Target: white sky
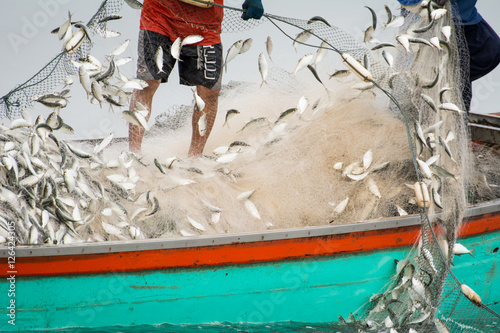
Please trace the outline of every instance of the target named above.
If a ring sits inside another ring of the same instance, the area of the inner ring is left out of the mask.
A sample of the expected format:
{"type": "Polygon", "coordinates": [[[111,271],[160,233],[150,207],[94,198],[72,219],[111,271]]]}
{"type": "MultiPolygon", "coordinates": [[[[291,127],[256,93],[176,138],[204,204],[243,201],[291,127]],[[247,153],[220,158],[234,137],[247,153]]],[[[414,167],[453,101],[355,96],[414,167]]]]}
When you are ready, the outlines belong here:
{"type": "MultiPolygon", "coordinates": [[[[60,52],[61,44],[55,35],[50,35],[50,31],[63,23],[67,18],[68,9],[72,13],[73,19],[87,22],[101,4],[100,0],[79,1],[75,0],[3,0],[0,15],[1,34],[0,39],[0,68],[2,75],[0,81],[0,96],[4,95],[17,85],[26,81],[60,52]],[[13,42],[13,38],[20,38],[17,44],[13,42]]],[[[384,4],[388,4],[396,12],[398,5],[396,0],[362,0],[344,1],[320,0],[307,1],[289,0],[263,0],[265,11],[274,15],[307,19],[316,15],[321,15],[333,25],[337,26],[361,40],[361,33],[371,22],[371,14],[363,6],[368,5],[380,14],[379,21],[385,21],[384,4]]],[[[288,71],[293,71],[299,57],[306,53],[315,51],[304,47],[296,54],[290,46],[290,41],[283,37],[278,30],[268,23],[256,29],[239,34],[223,34],[223,43],[226,50],[236,40],[250,37],[254,39],[251,51],[238,57],[229,64],[230,70],[224,76],[223,84],[232,80],[261,82],[257,67],[257,57],[260,52],[265,52],[264,42],[268,35],[272,37],[275,45],[273,60],[288,71]]],[[[87,102],[82,88],[75,76],[75,83],[71,93],[70,104],[61,114],[67,123],[75,127],[77,138],[103,137],[111,132],[118,136],[126,136],[127,131],[125,122],[118,111],[114,114],[109,111],[107,106],[100,108],[87,102]]],[[[134,61],[122,67],[122,72],[131,77],[135,75],[135,60],[137,56],[137,37],[140,12],[124,5],[121,14],[123,19],[107,26],[120,31],[122,35],[118,38],[105,40],[96,36],[92,54],[103,60],[105,54],[109,53],[126,39],[131,39],[131,44],[122,56],[132,56],[134,61]]],[[[473,112],[482,113],[500,112],[497,106],[500,102],[500,67],[486,77],[474,83],[473,112]]],[[[153,118],[175,104],[187,104],[191,102],[192,94],[189,88],[178,84],[177,71],[174,71],[169,82],[161,86],[155,97],[153,108],[153,118]]],[[[481,14],[496,31],[500,33],[500,21],[497,16],[500,11],[500,0],[479,0],[478,7],[481,14]]],[[[50,110],[40,105],[33,110],[34,114],[40,113],[46,116],[50,110]]],[[[241,7],[242,0],[226,0],[227,5],[241,7]]],[[[336,66],[332,65],[327,72],[331,74],[336,66]]]]}

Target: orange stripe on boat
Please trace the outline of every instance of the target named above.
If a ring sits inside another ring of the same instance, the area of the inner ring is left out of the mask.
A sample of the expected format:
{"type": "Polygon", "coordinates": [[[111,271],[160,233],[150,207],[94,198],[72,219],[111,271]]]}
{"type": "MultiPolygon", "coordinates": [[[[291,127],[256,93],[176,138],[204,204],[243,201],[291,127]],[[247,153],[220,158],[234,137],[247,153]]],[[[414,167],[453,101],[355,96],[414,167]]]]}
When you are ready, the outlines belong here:
{"type": "MultiPolygon", "coordinates": [[[[211,246],[135,251],[111,253],[69,255],[54,256],[22,257],[16,259],[16,276],[34,276],[99,273],[167,269],[266,262],[344,254],[393,248],[414,245],[420,234],[420,228],[417,224],[412,226],[349,233],[267,241],[239,243],[211,246]]],[[[479,217],[475,217],[464,223],[459,233],[459,237],[471,236],[500,229],[500,214],[486,214],[479,217]]],[[[7,276],[7,263],[3,263],[0,267],[2,276],[7,276]]]]}

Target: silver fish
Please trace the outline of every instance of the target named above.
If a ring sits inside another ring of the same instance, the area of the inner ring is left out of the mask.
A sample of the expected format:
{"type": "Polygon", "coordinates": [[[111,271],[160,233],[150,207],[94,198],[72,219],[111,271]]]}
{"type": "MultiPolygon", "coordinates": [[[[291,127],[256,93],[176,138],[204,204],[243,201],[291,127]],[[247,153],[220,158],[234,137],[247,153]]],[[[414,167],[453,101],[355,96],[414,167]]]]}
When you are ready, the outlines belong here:
{"type": "Polygon", "coordinates": [[[155,62],[158,69],[158,74],[162,72],[165,73],[163,70],[163,50],[161,46],[158,46],[158,47],[155,53],[155,62]]]}
{"type": "Polygon", "coordinates": [[[269,57],[272,62],[271,54],[273,50],[273,45],[272,40],[270,36],[268,36],[266,40],[266,50],[269,57]]]}
{"type": "Polygon", "coordinates": [[[181,45],[182,40],[179,36],[178,39],[177,37],[173,43],[172,43],[170,52],[173,58],[180,61],[181,45]]]}
{"type": "Polygon", "coordinates": [[[303,69],[313,61],[314,55],[311,53],[309,53],[302,57],[298,62],[293,73],[291,74],[295,77],[298,71],[302,70],[303,69]]]}
{"type": "Polygon", "coordinates": [[[131,8],[136,9],[142,9],[145,7],[139,1],[135,0],[125,0],[125,1],[131,8]]]}
{"type": "Polygon", "coordinates": [[[266,77],[267,79],[268,69],[268,65],[263,53],[260,53],[259,56],[258,61],[259,71],[261,75],[262,79],[262,81],[260,87],[265,83],[267,84],[266,77]]]}
{"type": "Polygon", "coordinates": [[[228,50],[224,64],[225,70],[227,73],[227,64],[238,55],[243,45],[243,40],[239,40],[232,44],[231,46],[228,50]]]}
{"type": "Polygon", "coordinates": [[[305,30],[296,35],[295,40],[294,38],[293,46],[296,52],[297,52],[296,47],[296,45],[300,43],[304,43],[311,37],[314,32],[314,30],[312,29],[307,29],[309,30],[305,30]]]}
{"type": "Polygon", "coordinates": [[[239,52],[239,54],[242,54],[248,51],[250,48],[253,42],[253,39],[251,38],[249,38],[245,40],[244,41],[241,48],[239,52]]]}
{"type": "Polygon", "coordinates": [[[371,12],[372,18],[372,26],[374,30],[377,28],[377,16],[374,10],[371,8],[367,6],[364,7],[366,8],[371,12]]]}
{"type": "Polygon", "coordinates": [[[183,39],[181,43],[181,49],[182,47],[182,46],[187,45],[195,44],[201,42],[204,38],[203,36],[199,35],[188,35],[183,39]]]}
{"type": "Polygon", "coordinates": [[[111,55],[116,56],[121,54],[125,51],[128,46],[130,42],[130,39],[127,39],[111,53],[111,55]]]}
{"type": "Polygon", "coordinates": [[[229,128],[228,120],[234,116],[235,115],[241,113],[237,110],[235,109],[231,109],[226,112],[225,120],[223,125],[224,127],[227,123],[229,128]]]}

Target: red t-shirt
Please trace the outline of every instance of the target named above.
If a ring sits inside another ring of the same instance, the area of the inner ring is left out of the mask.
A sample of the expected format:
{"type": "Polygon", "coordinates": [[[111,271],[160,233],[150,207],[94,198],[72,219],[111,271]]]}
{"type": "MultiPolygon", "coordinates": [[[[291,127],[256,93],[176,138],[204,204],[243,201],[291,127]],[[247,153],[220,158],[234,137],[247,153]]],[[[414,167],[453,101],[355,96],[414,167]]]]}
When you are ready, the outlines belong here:
{"type": "MultiPolygon", "coordinates": [[[[189,35],[200,35],[205,38],[196,45],[212,45],[220,43],[221,24],[223,17],[223,8],[216,6],[205,8],[199,7],[182,2],[178,0],[144,0],[140,23],[140,29],[152,31],[168,36],[172,42],[179,37],[183,38],[189,35]]],[[[223,0],[214,0],[218,4],[223,4],[223,0]]]]}

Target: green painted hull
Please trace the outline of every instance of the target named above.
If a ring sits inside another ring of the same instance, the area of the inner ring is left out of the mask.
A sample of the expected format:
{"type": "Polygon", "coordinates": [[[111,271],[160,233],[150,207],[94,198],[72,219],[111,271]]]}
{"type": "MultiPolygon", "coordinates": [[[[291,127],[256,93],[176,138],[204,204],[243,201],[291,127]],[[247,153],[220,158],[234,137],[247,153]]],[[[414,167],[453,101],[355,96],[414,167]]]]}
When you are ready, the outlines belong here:
{"type": "MultiPolygon", "coordinates": [[[[198,324],[220,322],[246,322],[267,323],[285,321],[299,321],[309,323],[336,322],[339,314],[345,317],[365,305],[370,296],[383,289],[395,271],[394,259],[404,259],[411,248],[403,247],[395,249],[365,252],[314,258],[247,264],[132,272],[76,275],[71,276],[19,277],[16,281],[16,326],[9,325],[6,307],[2,307],[0,326],[1,331],[21,331],[67,327],[101,327],[117,325],[170,324],[198,324]]],[[[497,251],[500,246],[500,232],[496,231],[460,240],[462,244],[475,250],[475,257],[468,256],[456,257],[453,270],[459,279],[470,286],[480,294],[484,303],[500,313],[500,280],[497,251]]],[[[7,292],[10,284],[4,279],[1,284],[3,292],[1,298],[2,304],[8,304],[7,292]]]]}

